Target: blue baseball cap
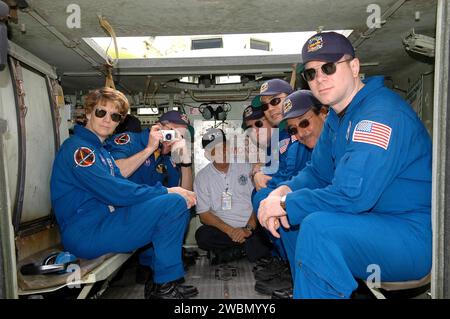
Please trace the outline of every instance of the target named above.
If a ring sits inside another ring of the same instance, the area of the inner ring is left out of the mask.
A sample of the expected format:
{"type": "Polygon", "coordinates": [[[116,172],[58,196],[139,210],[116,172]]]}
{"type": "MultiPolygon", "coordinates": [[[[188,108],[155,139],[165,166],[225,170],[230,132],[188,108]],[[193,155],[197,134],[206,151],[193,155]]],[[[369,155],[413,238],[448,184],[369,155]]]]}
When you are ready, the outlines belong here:
{"type": "Polygon", "coordinates": [[[269,96],[276,95],[282,93],[290,94],[294,91],[293,90],[290,84],[287,82],[283,80],[279,79],[272,79],[263,83],[260,88],[260,92],[257,96],[269,96]]]}
{"type": "Polygon", "coordinates": [[[248,120],[254,120],[259,119],[265,117],[264,112],[261,107],[255,107],[252,105],[250,105],[246,107],[243,112],[243,120],[244,122],[248,120]]]}
{"type": "Polygon", "coordinates": [[[307,112],[314,107],[319,109],[324,105],[314,97],[311,91],[307,90],[298,90],[286,97],[283,104],[283,120],[285,120],[301,116],[307,112]]]}
{"type": "Polygon", "coordinates": [[[182,114],[182,113],[178,111],[173,110],[165,113],[160,117],[159,122],[163,123],[164,122],[169,122],[177,124],[188,125],[189,125],[189,120],[186,115],[187,114],[182,114]]]}
{"type": "Polygon", "coordinates": [[[214,147],[217,144],[226,142],[226,139],[225,134],[222,129],[213,128],[209,128],[204,134],[202,137],[202,146],[205,150],[205,148],[210,149],[214,147]]]}
{"type": "Polygon", "coordinates": [[[334,32],[326,32],[322,33],[318,33],[308,39],[303,46],[302,51],[302,59],[304,64],[313,60],[329,62],[336,62],[346,54],[355,57],[355,51],[350,41],[344,35],[334,32]]]}

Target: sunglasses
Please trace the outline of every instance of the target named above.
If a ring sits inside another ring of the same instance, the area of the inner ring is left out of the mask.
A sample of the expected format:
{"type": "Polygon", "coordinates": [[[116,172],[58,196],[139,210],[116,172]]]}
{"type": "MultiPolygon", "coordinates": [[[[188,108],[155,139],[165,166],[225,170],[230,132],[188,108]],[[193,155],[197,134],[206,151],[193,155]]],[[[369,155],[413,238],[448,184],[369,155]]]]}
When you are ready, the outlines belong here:
{"type": "MultiPolygon", "coordinates": [[[[298,127],[303,129],[307,128],[310,124],[310,123],[309,119],[303,119],[298,123],[298,127]]],[[[297,127],[295,127],[291,126],[290,128],[289,126],[287,130],[289,135],[294,135],[298,133],[297,127]]]]}
{"type": "MultiPolygon", "coordinates": [[[[320,66],[321,71],[326,75],[331,75],[335,73],[337,64],[343,63],[344,62],[348,62],[354,59],[352,58],[353,59],[349,59],[337,62],[329,62],[324,64],[320,66]]],[[[309,82],[314,80],[317,74],[316,68],[308,68],[310,69],[305,69],[302,73],[303,78],[307,81],[309,82]]]]}
{"type": "MultiPolygon", "coordinates": [[[[102,109],[97,108],[96,110],[95,108],[95,113],[94,113],[97,118],[101,118],[105,117],[105,116],[108,112],[102,109]]],[[[122,118],[122,115],[119,113],[110,113],[111,119],[112,121],[116,122],[120,122],[122,118]]]]}
{"type": "Polygon", "coordinates": [[[262,120],[258,120],[256,121],[255,121],[253,125],[249,125],[245,127],[245,130],[251,128],[253,128],[254,125],[256,128],[260,128],[263,127],[263,122],[262,120]]]}
{"type": "Polygon", "coordinates": [[[273,98],[273,99],[269,101],[269,103],[265,103],[261,105],[262,109],[264,112],[268,110],[269,108],[269,104],[272,106],[276,106],[277,105],[281,102],[281,98],[277,97],[273,98]]]}

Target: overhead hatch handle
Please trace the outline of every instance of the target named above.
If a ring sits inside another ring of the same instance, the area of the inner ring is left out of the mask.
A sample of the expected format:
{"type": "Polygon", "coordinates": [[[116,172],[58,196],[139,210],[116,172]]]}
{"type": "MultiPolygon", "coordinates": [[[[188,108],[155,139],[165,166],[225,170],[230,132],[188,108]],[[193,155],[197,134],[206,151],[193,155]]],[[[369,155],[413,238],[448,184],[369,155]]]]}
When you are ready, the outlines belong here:
{"type": "Polygon", "coordinates": [[[100,15],[98,15],[99,22],[102,29],[106,32],[108,36],[110,36],[114,44],[115,54],[115,58],[111,59],[106,51],[106,63],[104,64],[106,81],[105,82],[105,87],[109,87],[115,89],[115,86],[112,75],[114,66],[116,66],[119,58],[119,53],[117,43],[116,34],[113,28],[106,19],[100,15]]]}
{"type": "Polygon", "coordinates": [[[105,63],[107,64],[104,64],[106,74],[105,77],[105,87],[107,87],[115,89],[115,86],[112,74],[113,67],[111,64],[105,63]]]}
{"type": "Polygon", "coordinates": [[[190,96],[194,101],[199,102],[208,102],[216,100],[231,101],[245,101],[249,99],[252,93],[252,89],[249,89],[245,95],[228,95],[210,96],[206,95],[201,97],[200,96],[196,96],[192,90],[188,90],[188,92],[190,96]]]}

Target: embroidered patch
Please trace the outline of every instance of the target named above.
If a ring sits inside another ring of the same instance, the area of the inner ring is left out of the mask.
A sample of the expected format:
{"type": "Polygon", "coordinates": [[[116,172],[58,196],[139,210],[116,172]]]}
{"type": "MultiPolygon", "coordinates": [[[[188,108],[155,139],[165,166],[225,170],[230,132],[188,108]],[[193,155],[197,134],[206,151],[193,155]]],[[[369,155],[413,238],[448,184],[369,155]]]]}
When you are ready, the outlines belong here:
{"type": "Polygon", "coordinates": [[[77,166],[86,167],[92,166],[95,162],[95,155],[93,151],[89,148],[85,147],[79,147],[74,153],[74,160],[77,166]]]}
{"type": "Polygon", "coordinates": [[[246,118],[252,115],[253,114],[253,110],[251,106],[247,107],[244,111],[244,117],[246,118]]]}
{"type": "Polygon", "coordinates": [[[279,142],[280,148],[279,147],[280,154],[282,154],[286,151],[289,144],[290,138],[285,138],[287,139],[284,139],[279,142]]]}
{"type": "Polygon", "coordinates": [[[267,91],[268,87],[268,83],[266,82],[262,84],[260,89],[260,93],[262,93],[266,91],[267,91]]]}
{"type": "Polygon", "coordinates": [[[384,124],[368,120],[362,120],[357,124],[353,133],[352,141],[356,142],[360,142],[375,145],[387,150],[390,140],[392,129],[388,126],[384,124]]]}
{"type": "Polygon", "coordinates": [[[187,123],[185,124],[189,124],[189,120],[186,114],[181,114],[181,119],[185,122],[187,123]]]}
{"type": "Polygon", "coordinates": [[[313,52],[318,50],[323,47],[323,41],[322,36],[315,36],[311,38],[308,41],[307,51],[309,52],[313,52]]]}
{"type": "Polygon", "coordinates": [[[166,165],[161,163],[162,164],[158,164],[156,168],[156,170],[159,174],[163,174],[167,173],[167,167],[166,165]]]}
{"type": "Polygon", "coordinates": [[[290,99],[286,99],[284,102],[283,109],[283,113],[285,114],[291,110],[292,108],[292,103],[290,99]]]}
{"type": "Polygon", "coordinates": [[[130,142],[130,138],[129,134],[125,133],[123,133],[115,138],[114,141],[117,145],[124,145],[130,142]]]}
{"type": "Polygon", "coordinates": [[[243,186],[247,184],[248,180],[248,176],[247,176],[243,174],[241,174],[238,179],[239,184],[243,186]]]}

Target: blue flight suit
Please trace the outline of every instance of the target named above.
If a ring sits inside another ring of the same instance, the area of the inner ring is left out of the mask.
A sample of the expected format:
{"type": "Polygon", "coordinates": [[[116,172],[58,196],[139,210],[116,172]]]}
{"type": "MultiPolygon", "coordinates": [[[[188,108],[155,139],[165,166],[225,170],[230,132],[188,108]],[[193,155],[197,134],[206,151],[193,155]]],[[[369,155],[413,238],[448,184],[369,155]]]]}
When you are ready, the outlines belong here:
{"type": "MultiPolygon", "coordinates": [[[[159,149],[150,156],[128,179],[136,183],[153,186],[159,183],[167,187],[174,187],[180,185],[180,179],[181,175],[179,169],[171,159],[170,155],[165,154],[161,154],[159,149]]],[[[143,150],[147,146],[150,132],[148,128],[140,132],[126,132],[115,135],[106,140],[105,148],[108,150],[115,160],[122,159],[130,157],[143,150]]],[[[154,260],[154,252],[151,247],[143,251],[139,256],[139,260],[142,265],[151,265],[154,260]]],[[[185,214],[187,225],[190,218],[190,214],[185,214]]]]}
{"type": "MultiPolygon", "coordinates": [[[[175,164],[171,159],[170,155],[162,155],[158,149],[158,152],[153,153],[128,179],[139,184],[146,184],[152,186],[159,182],[167,187],[174,187],[179,185],[181,175],[179,170],[175,164]]],[[[140,132],[127,132],[115,135],[108,139],[107,139],[105,147],[117,161],[119,159],[127,158],[143,150],[147,145],[150,132],[148,128],[140,132]]]]}
{"type": "Polygon", "coordinates": [[[186,222],[185,216],[188,212],[185,199],[177,194],[167,194],[167,189],[159,184],[152,187],[131,182],[122,176],[112,157],[95,134],[82,126],[76,125],[74,129],[74,135],[64,142],[55,159],[50,183],[52,204],[61,233],[62,241],[65,248],[79,257],[90,259],[109,253],[122,253],[131,252],[152,242],[155,252],[155,259],[152,265],[155,282],[162,283],[178,279],[185,276],[181,256],[181,250],[186,222]]]}
{"type": "Polygon", "coordinates": [[[294,191],[286,196],[286,208],[290,225],[301,225],[295,249],[296,274],[294,284],[294,298],[349,298],[357,285],[354,277],[364,279],[379,275],[382,281],[402,281],[422,278],[430,272],[432,251],[431,212],[431,184],[432,150],[430,138],[424,126],[410,106],[399,96],[384,86],[383,77],[371,77],[364,81],[365,85],[355,96],[341,118],[331,109],[318,142],[313,152],[311,162],[295,177],[284,184],[294,191]],[[380,268],[380,273],[375,273],[376,266],[380,268]]]}
{"type": "MultiPolygon", "coordinates": [[[[274,189],[278,187],[279,183],[286,181],[297,174],[302,169],[303,169],[311,157],[312,150],[290,136],[285,129],[280,131],[279,136],[279,144],[280,148],[278,158],[279,156],[279,164],[278,171],[273,174],[267,174],[273,178],[267,183],[267,187],[261,189],[252,196],[252,201],[254,212],[257,213],[259,208],[260,202],[266,198],[274,189]]],[[[269,235],[275,247],[277,252],[282,259],[288,259],[289,256],[293,256],[295,251],[295,240],[298,234],[298,227],[293,227],[289,230],[279,229],[286,234],[283,238],[291,237],[291,240],[283,241],[274,237],[269,232],[269,235]],[[291,253],[286,253],[288,249],[291,253]]],[[[294,262],[293,258],[288,260],[290,261],[292,273],[295,271],[294,262]]],[[[266,166],[266,167],[270,165],[270,161],[266,166]]]]}

